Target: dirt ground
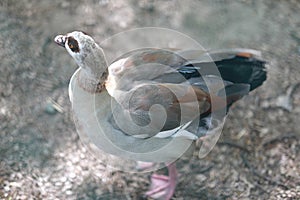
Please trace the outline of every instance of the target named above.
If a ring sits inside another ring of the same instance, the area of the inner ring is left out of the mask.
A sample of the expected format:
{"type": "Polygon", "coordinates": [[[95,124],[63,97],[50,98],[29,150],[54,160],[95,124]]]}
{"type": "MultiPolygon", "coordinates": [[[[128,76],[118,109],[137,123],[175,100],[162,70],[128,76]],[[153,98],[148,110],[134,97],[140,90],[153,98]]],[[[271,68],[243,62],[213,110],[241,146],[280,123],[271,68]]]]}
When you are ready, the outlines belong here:
{"type": "Polygon", "coordinates": [[[0,5],[0,182],[0,199],[141,199],[149,184],[150,173],[131,174],[109,168],[106,163],[94,157],[87,151],[77,135],[71,113],[67,90],[70,77],[77,67],[72,59],[62,48],[58,48],[52,41],[55,35],[76,30],[83,30],[92,35],[100,42],[113,34],[136,27],[154,26],[170,28],[185,33],[198,41],[207,49],[242,47],[261,50],[264,58],[268,61],[268,78],[264,85],[232,107],[220,140],[211,153],[203,159],[179,160],[178,165],[180,176],[174,199],[300,199],[300,36],[300,2],[296,0],[253,1],[227,1],[223,0],[211,1],[195,1],[121,0],[21,0],[1,0],[0,5]]]}

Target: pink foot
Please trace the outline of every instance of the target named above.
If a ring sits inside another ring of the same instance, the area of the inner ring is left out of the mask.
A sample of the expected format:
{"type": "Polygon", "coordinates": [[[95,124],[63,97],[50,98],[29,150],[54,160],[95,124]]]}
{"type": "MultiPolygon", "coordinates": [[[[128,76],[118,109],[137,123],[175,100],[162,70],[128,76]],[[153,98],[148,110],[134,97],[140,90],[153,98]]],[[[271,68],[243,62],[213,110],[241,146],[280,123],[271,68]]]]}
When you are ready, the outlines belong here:
{"type": "Polygon", "coordinates": [[[151,185],[150,189],[145,195],[152,198],[157,199],[162,199],[167,200],[171,199],[174,193],[176,185],[177,175],[176,167],[174,163],[167,165],[169,173],[169,176],[160,175],[156,174],[153,174],[151,178],[151,185]]]}
{"type": "Polygon", "coordinates": [[[147,162],[137,161],[137,164],[136,169],[140,171],[146,170],[151,168],[156,165],[154,164],[156,163],[148,162],[147,162]]]}

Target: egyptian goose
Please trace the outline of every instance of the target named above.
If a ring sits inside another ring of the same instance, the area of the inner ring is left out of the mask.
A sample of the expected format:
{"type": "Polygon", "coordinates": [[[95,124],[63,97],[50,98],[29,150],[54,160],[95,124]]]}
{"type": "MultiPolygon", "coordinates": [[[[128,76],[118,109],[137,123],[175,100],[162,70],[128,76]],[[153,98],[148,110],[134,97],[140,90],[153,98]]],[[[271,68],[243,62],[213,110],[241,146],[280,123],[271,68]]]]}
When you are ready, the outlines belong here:
{"type": "MultiPolygon", "coordinates": [[[[198,141],[220,133],[229,107],[235,102],[262,84],[266,79],[265,63],[260,57],[260,52],[248,49],[231,49],[207,52],[200,54],[190,50],[147,48],[135,50],[123,55],[107,66],[103,49],[88,35],[78,30],[64,35],[59,35],[55,38],[55,42],[66,49],[73,58],[79,67],[72,77],[69,86],[69,95],[79,134],[104,152],[129,160],[159,163],[166,163],[169,171],[169,177],[153,174],[151,190],[145,194],[150,197],[168,199],[172,198],[175,190],[177,174],[174,162],[183,155],[191,157],[198,141]]],[[[216,140],[212,139],[206,144],[202,143],[204,154],[209,151],[216,140]]]]}

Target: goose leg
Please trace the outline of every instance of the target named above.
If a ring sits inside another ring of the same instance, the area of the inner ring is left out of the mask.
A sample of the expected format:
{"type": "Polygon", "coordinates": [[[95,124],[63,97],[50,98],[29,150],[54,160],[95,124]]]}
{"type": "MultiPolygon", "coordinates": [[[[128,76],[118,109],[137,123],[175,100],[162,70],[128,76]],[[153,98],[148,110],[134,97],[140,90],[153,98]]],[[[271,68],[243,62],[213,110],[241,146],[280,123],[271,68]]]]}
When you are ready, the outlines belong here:
{"type": "Polygon", "coordinates": [[[175,191],[176,183],[177,179],[177,175],[176,164],[174,163],[170,163],[172,164],[167,164],[168,172],[168,176],[153,174],[151,177],[151,187],[149,191],[147,193],[146,191],[146,196],[156,199],[162,199],[167,200],[171,199],[175,191]]]}

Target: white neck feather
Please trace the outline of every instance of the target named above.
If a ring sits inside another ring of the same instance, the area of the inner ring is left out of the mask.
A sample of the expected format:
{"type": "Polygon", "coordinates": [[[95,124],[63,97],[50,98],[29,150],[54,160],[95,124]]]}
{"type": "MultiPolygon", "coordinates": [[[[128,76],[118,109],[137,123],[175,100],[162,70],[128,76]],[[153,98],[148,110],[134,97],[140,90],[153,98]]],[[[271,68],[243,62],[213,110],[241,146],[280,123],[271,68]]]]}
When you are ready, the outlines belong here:
{"type": "Polygon", "coordinates": [[[80,73],[78,78],[79,84],[79,86],[86,90],[86,91],[93,92],[97,92],[105,81],[107,77],[107,65],[103,50],[96,44],[92,50],[87,52],[76,59],[77,63],[80,67],[81,68],[80,73]]]}

